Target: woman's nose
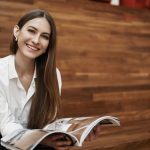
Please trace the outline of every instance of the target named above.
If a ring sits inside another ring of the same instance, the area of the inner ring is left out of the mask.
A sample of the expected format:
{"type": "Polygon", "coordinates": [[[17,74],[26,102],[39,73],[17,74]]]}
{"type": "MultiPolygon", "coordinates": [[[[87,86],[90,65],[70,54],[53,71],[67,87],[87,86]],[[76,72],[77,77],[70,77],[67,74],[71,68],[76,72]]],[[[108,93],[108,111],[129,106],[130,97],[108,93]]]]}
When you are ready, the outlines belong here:
{"type": "Polygon", "coordinates": [[[39,35],[35,35],[32,39],[32,42],[35,44],[39,44],[40,36],[39,35]]]}

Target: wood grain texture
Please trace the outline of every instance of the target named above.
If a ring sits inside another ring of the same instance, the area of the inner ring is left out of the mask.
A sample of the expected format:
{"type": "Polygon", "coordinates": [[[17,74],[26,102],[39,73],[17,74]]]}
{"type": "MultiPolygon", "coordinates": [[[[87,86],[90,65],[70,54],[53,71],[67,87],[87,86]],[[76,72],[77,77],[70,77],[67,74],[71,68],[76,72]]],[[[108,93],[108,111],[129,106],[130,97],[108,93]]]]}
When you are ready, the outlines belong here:
{"type": "MultiPolygon", "coordinates": [[[[149,150],[150,144],[150,58],[150,14],[148,10],[131,9],[122,7],[115,7],[105,4],[101,4],[94,1],[84,0],[34,0],[33,4],[25,3],[20,3],[0,1],[0,30],[0,56],[2,57],[9,54],[9,42],[11,38],[12,29],[19,17],[27,11],[36,8],[43,8],[50,12],[54,18],[56,22],[58,34],[57,55],[57,65],[61,72],[63,81],[61,109],[60,116],[81,116],[98,115],[114,115],[120,118],[121,122],[121,127],[117,128],[111,127],[102,127],[101,136],[91,143],[87,143],[80,149],[87,150],[149,150]]],[[[74,150],[80,148],[71,148],[74,150]]]]}

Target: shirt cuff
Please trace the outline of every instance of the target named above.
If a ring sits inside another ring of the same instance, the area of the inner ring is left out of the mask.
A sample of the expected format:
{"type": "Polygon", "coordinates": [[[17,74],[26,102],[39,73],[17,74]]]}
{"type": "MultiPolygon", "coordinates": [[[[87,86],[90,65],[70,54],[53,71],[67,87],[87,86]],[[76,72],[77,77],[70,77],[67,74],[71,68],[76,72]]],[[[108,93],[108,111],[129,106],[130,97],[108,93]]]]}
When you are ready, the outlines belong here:
{"type": "Polygon", "coordinates": [[[8,123],[2,130],[1,128],[1,133],[2,137],[3,137],[12,133],[17,130],[24,129],[22,125],[17,123],[8,123]]]}

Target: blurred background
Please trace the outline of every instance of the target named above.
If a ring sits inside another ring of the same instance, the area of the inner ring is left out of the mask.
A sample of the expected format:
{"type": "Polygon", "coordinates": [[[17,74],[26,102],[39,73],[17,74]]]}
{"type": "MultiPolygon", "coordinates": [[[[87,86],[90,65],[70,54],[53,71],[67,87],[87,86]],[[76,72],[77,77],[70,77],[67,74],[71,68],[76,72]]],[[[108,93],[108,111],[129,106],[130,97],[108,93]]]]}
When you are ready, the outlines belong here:
{"type": "MultiPolygon", "coordinates": [[[[150,0],[0,0],[0,58],[9,54],[9,44],[11,37],[13,28],[19,18],[29,10],[38,8],[47,10],[52,15],[56,22],[58,38],[57,49],[57,65],[61,72],[63,84],[62,91],[62,96],[60,117],[86,116],[97,115],[113,115],[120,118],[121,122],[121,127],[102,127],[101,136],[92,142],[84,144],[81,150],[150,150],[150,0]]],[[[71,148],[75,150],[79,148],[71,148]]]]}

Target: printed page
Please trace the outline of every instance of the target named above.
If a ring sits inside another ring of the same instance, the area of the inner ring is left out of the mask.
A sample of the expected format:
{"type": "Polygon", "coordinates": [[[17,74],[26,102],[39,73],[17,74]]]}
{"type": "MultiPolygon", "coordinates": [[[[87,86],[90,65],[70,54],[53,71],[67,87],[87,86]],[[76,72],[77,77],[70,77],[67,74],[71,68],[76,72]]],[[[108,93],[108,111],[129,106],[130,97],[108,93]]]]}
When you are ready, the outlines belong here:
{"type": "Polygon", "coordinates": [[[80,140],[81,143],[79,144],[83,144],[82,143],[88,135],[93,129],[95,126],[99,124],[100,125],[115,126],[120,126],[120,122],[118,118],[111,116],[103,116],[101,117],[94,117],[92,122],[88,125],[86,129],[84,130],[80,140]]]}
{"type": "Polygon", "coordinates": [[[86,129],[92,122],[98,118],[99,117],[81,117],[77,118],[73,118],[70,120],[69,120],[68,124],[69,122],[70,126],[67,131],[68,132],[75,136],[78,140],[79,141],[81,141],[81,138],[86,129]]]}
{"type": "Polygon", "coordinates": [[[13,140],[17,140],[18,137],[23,134],[26,130],[27,129],[23,129],[21,130],[17,130],[10,134],[5,136],[6,137],[1,138],[1,141],[6,142],[4,143],[8,142],[9,143],[13,140]]]}
{"type": "Polygon", "coordinates": [[[14,143],[10,143],[15,145],[13,146],[19,148],[23,150],[28,150],[26,149],[32,148],[32,145],[33,147],[35,143],[39,140],[45,135],[48,133],[46,131],[38,130],[28,130],[19,138],[21,139],[17,139],[19,140],[14,143]]]}
{"type": "Polygon", "coordinates": [[[71,124],[70,125],[69,120],[73,119],[71,118],[61,118],[63,119],[59,119],[52,123],[47,125],[43,128],[44,130],[55,131],[63,131],[64,132],[65,131],[66,132],[70,126],[71,124]]]}
{"type": "Polygon", "coordinates": [[[99,117],[80,117],[76,118],[64,118],[56,120],[54,123],[48,125],[43,129],[46,130],[51,130],[63,132],[67,132],[71,134],[77,138],[79,142],[80,140],[82,135],[85,130],[89,124],[90,124],[99,117]]]}

